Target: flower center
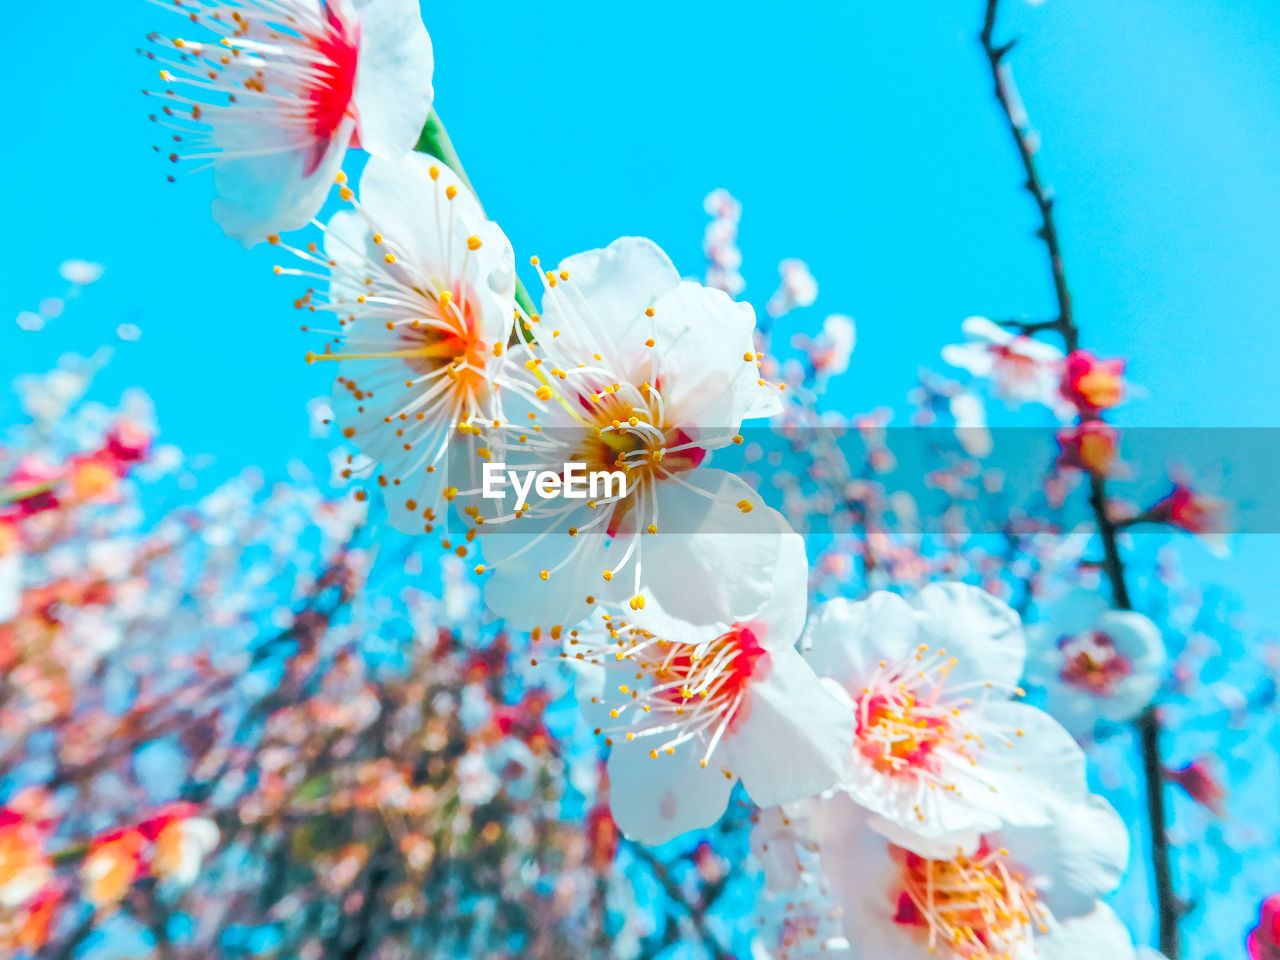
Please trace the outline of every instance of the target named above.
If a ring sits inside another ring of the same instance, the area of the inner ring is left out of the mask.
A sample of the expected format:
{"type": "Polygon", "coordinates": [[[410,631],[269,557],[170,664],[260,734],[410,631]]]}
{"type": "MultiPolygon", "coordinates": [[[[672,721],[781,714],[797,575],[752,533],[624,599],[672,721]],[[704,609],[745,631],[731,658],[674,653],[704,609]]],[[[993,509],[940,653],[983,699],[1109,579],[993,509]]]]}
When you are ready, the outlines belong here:
{"type": "Polygon", "coordinates": [[[927,938],[929,950],[934,953],[940,945],[954,957],[966,960],[1011,960],[1022,955],[1019,948],[1029,943],[1036,931],[1044,932],[1049,914],[1019,868],[1007,862],[1008,850],[990,851],[985,841],[971,858],[963,856],[950,860],[927,859],[897,847],[890,848],[902,871],[894,923],[917,930],[927,938]]]}
{"type": "Polygon", "coordinates": [[[855,712],[854,746],[879,772],[890,775],[918,775],[933,772],[937,765],[936,752],[946,745],[964,753],[963,735],[956,720],[955,704],[942,694],[946,679],[956,661],[945,658],[943,650],[932,653],[923,645],[915,655],[895,666],[882,661],[877,671],[856,701],[855,712]]]}
{"type": "Polygon", "coordinates": [[[1065,636],[1059,639],[1057,644],[1063,655],[1063,664],[1060,674],[1064,682],[1098,696],[1107,696],[1112,694],[1119,683],[1132,674],[1133,669],[1131,661],[1117,651],[1111,636],[1097,631],[1088,631],[1074,636],[1065,636]]]}
{"type": "Polygon", "coordinates": [[[326,29],[322,34],[309,36],[318,58],[313,65],[314,77],[307,85],[304,94],[308,104],[307,113],[313,133],[319,140],[327,140],[335,133],[348,112],[353,96],[359,50],[357,40],[333,8],[325,4],[326,29]]]}
{"type": "MultiPolygon", "coordinates": [[[[629,712],[626,735],[628,741],[640,736],[661,736],[663,741],[649,752],[655,759],[660,752],[673,753],[676,746],[694,737],[709,736],[703,767],[724,733],[749,709],[749,686],[768,670],[768,654],[757,638],[758,627],[736,624],[729,631],[701,644],[674,643],[618,621],[610,621],[609,632],[612,641],[574,656],[633,673],[635,680],[649,682],[643,690],[622,683],[617,690],[631,699],[609,712],[612,719],[621,719],[629,712]]],[[[570,641],[571,648],[579,643],[576,638],[570,641]]]]}
{"type": "Polygon", "coordinates": [[[1036,360],[1008,345],[1001,344],[990,347],[1000,379],[1008,386],[1024,385],[1034,382],[1038,374],[1038,364],[1036,360]]]}

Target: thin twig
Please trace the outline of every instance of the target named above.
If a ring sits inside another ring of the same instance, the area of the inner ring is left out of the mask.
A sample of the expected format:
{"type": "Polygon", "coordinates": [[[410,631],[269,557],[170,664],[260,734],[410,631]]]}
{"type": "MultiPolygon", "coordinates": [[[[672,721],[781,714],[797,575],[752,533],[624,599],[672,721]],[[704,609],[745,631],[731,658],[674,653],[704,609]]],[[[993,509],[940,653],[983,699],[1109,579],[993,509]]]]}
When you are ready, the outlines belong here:
{"type": "Polygon", "coordinates": [[[1029,125],[1018,122],[1010,86],[1012,79],[1002,64],[1014,42],[996,46],[993,37],[999,0],[987,0],[984,24],[980,38],[990,66],[995,93],[1007,120],[1025,173],[1024,186],[1031,195],[1041,215],[1042,225],[1037,234],[1044,242],[1048,252],[1058,308],[1058,319],[1039,329],[1057,328],[1062,334],[1069,352],[1077,348],[1078,335],[1075,326],[1058,236],[1053,214],[1054,202],[1051,191],[1044,186],[1037,168],[1034,148],[1031,142],[1029,125]]]}
{"type": "MultiPolygon", "coordinates": [[[[1023,333],[1055,328],[1061,333],[1068,353],[1078,349],[1079,333],[1074,318],[1055,221],[1053,195],[1044,185],[1036,164],[1029,122],[1019,118],[1021,107],[1015,107],[1011,76],[1003,62],[1013,43],[996,46],[994,36],[999,0],[988,0],[980,40],[990,66],[996,97],[1002,108],[1025,172],[1025,185],[1041,215],[1042,225],[1037,234],[1047,248],[1059,314],[1055,322],[1017,325],[1023,333]]],[[[1180,949],[1178,923],[1182,907],[1173,887],[1166,821],[1163,766],[1160,759],[1158,714],[1154,705],[1147,706],[1135,723],[1141,750],[1146,787],[1152,866],[1158,913],[1160,950],[1171,960],[1178,960],[1180,949]]],[[[1109,516],[1105,477],[1090,474],[1090,503],[1104,551],[1103,567],[1112,588],[1114,606],[1124,611],[1133,609],[1117,540],[1118,530],[1140,520],[1116,522],[1109,516]]]]}

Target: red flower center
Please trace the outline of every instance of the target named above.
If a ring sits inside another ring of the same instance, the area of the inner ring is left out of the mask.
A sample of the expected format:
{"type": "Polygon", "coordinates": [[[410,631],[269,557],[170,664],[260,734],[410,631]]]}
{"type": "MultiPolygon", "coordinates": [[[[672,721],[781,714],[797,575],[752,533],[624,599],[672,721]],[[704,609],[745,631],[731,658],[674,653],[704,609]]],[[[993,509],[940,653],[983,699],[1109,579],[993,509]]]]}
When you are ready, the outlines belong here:
{"type": "Polygon", "coordinates": [[[1118,652],[1111,637],[1096,631],[1088,631],[1079,635],[1059,638],[1058,646],[1065,657],[1060,674],[1063,681],[1098,696],[1107,696],[1112,694],[1119,683],[1134,672],[1129,659],[1118,652]]]}
{"type": "Polygon", "coordinates": [[[358,58],[358,39],[352,29],[341,19],[332,6],[326,5],[325,10],[328,28],[323,34],[310,37],[318,57],[313,69],[317,74],[307,88],[306,97],[309,102],[308,114],[313,132],[318,140],[327,141],[334,135],[351,108],[358,58]]]}

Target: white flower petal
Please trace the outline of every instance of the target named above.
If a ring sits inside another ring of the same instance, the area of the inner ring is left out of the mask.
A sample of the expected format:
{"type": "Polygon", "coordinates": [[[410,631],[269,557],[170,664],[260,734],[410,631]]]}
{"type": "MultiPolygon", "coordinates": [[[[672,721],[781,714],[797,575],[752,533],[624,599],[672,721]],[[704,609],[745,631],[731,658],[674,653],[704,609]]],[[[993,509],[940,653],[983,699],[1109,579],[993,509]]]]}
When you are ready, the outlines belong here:
{"type": "Polygon", "coordinates": [[[696,742],[687,741],[675,749],[675,755],[660,754],[656,759],[649,757],[646,748],[624,742],[614,746],[607,763],[610,808],[615,822],[623,833],[633,840],[652,845],[666,842],[686,832],[712,826],[724,812],[735,782],[714,765],[702,768],[700,748],[696,742]]]}
{"type": "MultiPolygon", "coordinates": [[[[302,228],[312,220],[321,208],[338,172],[355,128],[353,119],[345,119],[328,142],[309,147],[252,156],[223,156],[214,161],[214,175],[217,194],[211,205],[213,218],[230,237],[249,247],[266,239],[267,235],[302,228]]],[[[252,149],[259,145],[261,133],[260,123],[227,122],[217,128],[218,146],[234,154],[238,148],[252,149]]]]}
{"type": "Polygon", "coordinates": [[[1091,795],[1082,800],[1060,804],[1053,822],[1047,827],[1009,827],[1001,832],[1002,842],[1014,852],[1014,858],[1032,874],[1034,886],[1041,891],[1051,912],[1059,921],[1089,913],[1098,899],[1111,893],[1118,885],[1128,863],[1130,840],[1124,821],[1102,797],[1091,795]]]}
{"type": "Polygon", "coordinates": [[[806,629],[802,646],[806,658],[820,675],[830,677],[855,695],[860,693],[865,680],[875,672],[880,661],[898,662],[915,651],[918,620],[915,610],[901,596],[885,591],[876,591],[860,602],[838,597],[819,606],[806,629]]]}
{"type": "Polygon", "coordinates": [[[852,715],[847,707],[825,690],[812,670],[793,648],[771,650],[768,673],[751,684],[747,702],[723,748],[729,769],[741,779],[752,800],[761,807],[793,802],[819,793],[834,785],[842,773],[852,745],[852,715]]]}
{"type": "Polygon", "coordinates": [[[635,623],[672,641],[695,642],[727,631],[735,623],[763,620],[772,628],[758,638],[765,647],[793,646],[803,624],[806,593],[796,587],[808,578],[801,538],[790,531],[781,515],[760,503],[760,497],[741,479],[725,471],[702,468],[689,472],[685,484],[669,482],[658,485],[658,534],[642,536],[642,591],[646,606],[631,617],[635,623]],[[744,515],[735,504],[745,498],[756,504],[751,513],[744,515]]]}
{"type": "Polygon", "coordinates": [[[418,0],[354,0],[360,23],[360,43],[354,97],[361,147],[376,157],[399,158],[413,149],[430,112],[433,98],[432,77],[434,64],[431,40],[422,21],[418,0]]]}
{"type": "Polygon", "coordinates": [[[970,682],[983,683],[990,681],[1009,690],[1016,685],[1023,672],[1026,648],[1021,621],[1017,613],[1005,603],[978,587],[955,582],[929,584],[916,594],[910,602],[920,615],[919,642],[943,649],[958,660],[947,681],[949,686],[970,682]]]}
{"type": "Polygon", "coordinates": [[[1090,957],[1111,960],[1133,960],[1136,956],[1131,934],[1113,910],[1104,903],[1097,903],[1089,914],[1058,922],[1051,922],[1049,934],[1035,938],[1036,960],[1079,960],[1090,957]]]}
{"type": "Polygon", "coordinates": [[[668,257],[652,240],[636,237],[622,237],[604,248],[572,255],[561,262],[557,271],[569,273],[568,285],[546,293],[543,304],[542,329],[558,330],[556,349],[583,362],[597,352],[612,361],[617,373],[627,373],[635,366],[653,322],[643,314],[657,299],[680,283],[680,276],[668,257]]]}

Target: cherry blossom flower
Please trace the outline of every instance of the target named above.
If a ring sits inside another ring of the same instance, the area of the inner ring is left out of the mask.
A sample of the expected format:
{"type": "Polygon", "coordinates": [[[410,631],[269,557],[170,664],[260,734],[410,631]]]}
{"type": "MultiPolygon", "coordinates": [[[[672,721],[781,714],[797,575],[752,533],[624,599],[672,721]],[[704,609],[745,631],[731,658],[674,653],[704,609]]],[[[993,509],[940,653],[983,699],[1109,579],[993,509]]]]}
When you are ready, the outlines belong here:
{"type": "Polygon", "coordinates": [[[1165,776],[1170,782],[1175,783],[1186,791],[1187,795],[1215,816],[1222,817],[1226,814],[1225,802],[1227,794],[1222,778],[1216,770],[1213,758],[1202,756],[1178,768],[1165,770],[1165,776]]]}
{"type": "Polygon", "coordinates": [[[1113,912],[1099,900],[1117,886],[1128,860],[1129,841],[1124,823],[1105,801],[1093,795],[1058,805],[1050,822],[1040,827],[1009,827],[921,851],[899,847],[871,828],[866,812],[844,794],[821,801],[816,822],[823,867],[843,909],[843,922],[853,960],[1077,960],[1088,955],[1126,960],[1135,957],[1131,936],[1113,912]]]}
{"type": "Polygon", "coordinates": [[[40,827],[9,806],[0,809],[0,908],[12,910],[28,902],[53,879],[53,864],[44,849],[45,836],[40,827]]]}
{"type": "Polygon", "coordinates": [[[1096,417],[1098,413],[1117,405],[1123,397],[1123,372],[1125,363],[1123,359],[1100,360],[1086,350],[1076,350],[1066,357],[1060,387],[1063,397],[1072,403],[1084,419],[1096,417]]]}
{"type": "Polygon", "coordinates": [[[1107,476],[1114,466],[1118,455],[1118,434],[1114,427],[1100,420],[1087,420],[1077,425],[1060,429],[1057,436],[1060,451],[1057,463],[1060,468],[1079,469],[1098,476],[1107,476]]]}
{"type": "Polygon", "coordinates": [[[70,259],[62,262],[59,268],[59,273],[62,278],[77,287],[88,286],[98,281],[106,269],[100,264],[94,262],[78,259],[70,259]]]}
{"type": "Polygon", "coordinates": [[[1167,654],[1158,628],[1149,618],[1132,611],[1113,610],[1097,592],[1077,588],[1054,603],[1045,622],[1029,626],[1032,654],[1028,667],[1028,680],[1046,689],[1046,709],[1078,737],[1090,733],[1100,719],[1120,723],[1135,717],[1151,700],[1159,685],[1167,654]]]}
{"type": "Polygon", "coordinates": [[[737,297],[745,287],[745,281],[739,271],[742,264],[742,254],[737,245],[738,226],[741,215],[741,204],[726,190],[718,189],[711,192],[704,200],[704,210],[713,218],[704,230],[703,249],[708,262],[705,280],[706,286],[722,290],[731,297],[737,297]]]}
{"type": "Polygon", "coordinates": [[[971,317],[962,322],[961,328],[967,343],[944,346],[941,356],[944,362],[967,371],[974,376],[991,380],[993,393],[1012,408],[1028,402],[1039,403],[1056,410],[1062,406],[1058,391],[1060,368],[1064,355],[1058,348],[1026,336],[1014,334],[984,317],[971,317]]]}
{"type": "Polygon", "coordinates": [[[100,908],[114,906],[122,900],[134,882],[146,873],[143,856],[147,848],[147,839],[137,828],[112,830],[95,838],[80,867],[82,895],[86,901],[100,908]]]}
{"type": "MultiPolygon", "coordinates": [[[[323,352],[308,353],[308,362],[339,361],[332,403],[338,425],[368,460],[382,464],[376,481],[383,490],[392,524],[406,533],[430,532],[445,503],[450,473],[447,463],[453,447],[467,467],[475,466],[474,444],[467,442],[473,420],[501,418],[494,385],[514,322],[514,254],[499,226],[487,220],[477,200],[450,169],[416,153],[394,164],[372,157],[364,172],[354,210],[338,212],[326,227],[324,256],[297,249],[296,254],[328,270],[328,302],[315,302],[309,293],[300,303],[333,312],[339,328],[323,352]]],[[[279,268],[284,274],[306,274],[304,270],[279,268]]]]}
{"type": "Polygon", "coordinates": [[[626,489],[590,500],[533,498],[519,509],[510,495],[503,501],[488,500],[480,532],[489,579],[484,593],[487,605],[516,626],[577,623],[596,597],[667,610],[670,622],[704,623],[703,602],[745,584],[768,583],[778,535],[788,529],[780,514],[763,505],[755,491],[736,475],[702,465],[711,451],[741,442],[741,421],[779,411],[779,388],[761,378],[753,342],[754,314],[750,306],[680,277],[665,254],[648,239],[623,237],[606,248],[573,256],[545,275],[544,313],[532,325],[538,339],[535,355],[525,363],[537,388],[526,391],[535,406],[494,432],[491,455],[510,469],[563,470],[566,463],[585,463],[585,473],[622,471],[626,489]]]}
{"type": "Polygon", "coordinates": [[[847,371],[856,342],[856,327],[852,318],[842,314],[831,314],[824,321],[822,331],[817,337],[811,339],[803,335],[798,335],[792,339],[792,345],[805,352],[808,365],[816,378],[821,382],[847,371]]]}
{"type": "Polygon", "coordinates": [[[1231,529],[1231,506],[1228,501],[1199,491],[1180,481],[1168,495],[1149,510],[1147,516],[1154,522],[1164,523],[1200,537],[1211,552],[1220,556],[1228,554],[1227,537],[1231,529]]]}
{"type": "Polygon", "coordinates": [[[790,258],[782,261],[779,265],[780,285],[766,304],[766,312],[772,318],[777,319],[799,308],[811,306],[817,300],[818,286],[806,263],[798,259],[790,258]]]}
{"type": "Polygon", "coordinates": [[[1011,701],[1024,665],[1025,643],[1019,616],[1005,604],[979,588],[959,583],[934,583],[920,590],[910,602],[893,593],[877,592],[861,602],[833,599],[817,610],[804,636],[805,657],[853,709],[853,744],[840,788],[877,816],[872,824],[894,838],[906,831],[930,840],[964,831],[990,831],[1004,824],[1033,825],[1048,821],[1055,798],[1080,796],[1085,789],[1083,753],[1066,731],[1048,715],[1029,705],[1011,701]]]}
{"type": "Polygon", "coordinates": [[[321,208],[348,147],[355,143],[379,158],[396,160],[412,151],[432,107],[432,49],[416,0],[176,0],[174,8],[211,36],[205,40],[151,35],[160,50],[148,55],[163,64],[163,112],[152,118],[175,134],[171,161],[192,160],[213,168],[217,193],[212,215],[229,235],[249,246],[272,234],[305,226],[321,208]]]}
{"type": "Polygon", "coordinates": [[[1247,943],[1250,960],[1280,960],[1280,893],[1269,896],[1262,904],[1258,926],[1251,931],[1247,943]]]}
{"type": "Polygon", "coordinates": [[[798,536],[779,537],[782,547],[775,586],[761,605],[739,619],[723,608],[721,624],[698,642],[673,641],[612,614],[604,614],[605,636],[569,635],[563,656],[585,665],[579,693],[599,731],[612,748],[608,761],[610,807],[618,827],[628,836],[645,843],[662,843],[682,833],[713,824],[723,812],[735,783],[740,779],[752,799],[762,807],[792,802],[835,785],[852,742],[850,712],[823,685],[794,646],[804,623],[807,566],[798,536]]]}
{"type": "Polygon", "coordinates": [[[162,810],[139,826],[139,831],[153,843],[154,847],[150,861],[150,868],[160,878],[169,880],[181,886],[188,886],[195,881],[205,856],[217,847],[220,832],[212,820],[196,815],[196,806],[188,803],[179,803],[162,810]]]}

